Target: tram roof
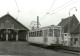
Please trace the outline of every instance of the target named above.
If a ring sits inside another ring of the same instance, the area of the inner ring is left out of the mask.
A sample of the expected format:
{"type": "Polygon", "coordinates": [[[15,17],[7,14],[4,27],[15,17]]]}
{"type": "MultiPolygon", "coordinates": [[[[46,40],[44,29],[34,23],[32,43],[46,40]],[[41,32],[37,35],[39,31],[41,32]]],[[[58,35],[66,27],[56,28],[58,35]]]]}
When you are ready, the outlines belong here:
{"type": "Polygon", "coordinates": [[[35,31],[47,29],[55,27],[61,27],[61,26],[49,25],[51,26],[47,26],[35,29],[29,31],[35,31]]]}

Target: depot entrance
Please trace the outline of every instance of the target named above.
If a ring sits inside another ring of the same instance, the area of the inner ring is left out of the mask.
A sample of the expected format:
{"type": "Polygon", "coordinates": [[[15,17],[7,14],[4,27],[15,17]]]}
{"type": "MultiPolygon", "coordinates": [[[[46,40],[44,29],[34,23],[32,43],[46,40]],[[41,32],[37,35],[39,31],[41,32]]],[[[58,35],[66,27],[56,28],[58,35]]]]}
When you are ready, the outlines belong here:
{"type": "Polygon", "coordinates": [[[1,29],[0,32],[0,40],[3,41],[7,40],[10,41],[16,41],[16,32],[14,30],[10,29],[1,29]]]}
{"type": "Polygon", "coordinates": [[[0,18],[0,40],[3,41],[16,41],[23,40],[21,41],[26,40],[27,32],[28,34],[29,29],[27,28],[22,24],[14,18],[9,14],[8,14],[4,15],[4,16],[0,18]]]}
{"type": "Polygon", "coordinates": [[[20,30],[8,29],[1,29],[0,32],[0,41],[25,41],[26,39],[26,30],[20,30]]]}

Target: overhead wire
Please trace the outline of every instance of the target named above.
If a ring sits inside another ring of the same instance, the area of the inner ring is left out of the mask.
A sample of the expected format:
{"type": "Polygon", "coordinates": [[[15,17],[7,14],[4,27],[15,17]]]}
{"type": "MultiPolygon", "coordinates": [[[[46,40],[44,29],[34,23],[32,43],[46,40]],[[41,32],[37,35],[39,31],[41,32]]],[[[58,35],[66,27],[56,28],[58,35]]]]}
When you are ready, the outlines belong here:
{"type": "Polygon", "coordinates": [[[57,0],[54,0],[52,4],[47,13],[49,13],[49,12],[53,6],[56,1],[57,0]]]}
{"type": "Polygon", "coordinates": [[[46,18],[44,17],[48,15],[46,14],[49,14],[49,12],[53,6],[55,4],[56,0],[54,0],[52,4],[47,12],[43,17],[42,15],[42,18],[46,18]]]}
{"type": "MultiPolygon", "coordinates": [[[[74,0],[71,0],[67,2],[60,6],[53,10],[54,11],[55,11],[64,6],[68,4],[74,0]]],[[[52,11],[51,10],[51,12],[52,12],[52,11]]]]}
{"type": "MultiPolygon", "coordinates": [[[[62,10],[71,5],[76,2],[78,2],[76,1],[78,0],[74,1],[71,3],[60,9],[55,12],[56,13],[62,10]]],[[[54,13],[53,12],[53,14],[54,14],[54,13]]]]}
{"type": "MultiPolygon", "coordinates": [[[[67,2],[59,7],[58,7],[52,11],[57,11],[57,10],[65,5],[66,5],[71,2],[72,1],[74,0],[71,0],[67,2]]],[[[44,18],[48,15],[50,14],[53,15],[51,14],[52,10],[50,13],[46,14],[43,16],[41,17],[44,18]]],[[[70,5],[73,3],[69,4],[70,5]]],[[[55,14],[54,12],[53,14],[55,14]]],[[[68,6],[66,6],[66,7],[67,7],[68,6]]],[[[64,6],[64,8],[65,8],[65,7],[64,6]]],[[[59,9],[59,11],[60,11],[60,10],[59,9]]]]}
{"type": "Polygon", "coordinates": [[[18,11],[19,13],[19,8],[16,0],[15,1],[18,11]]]}
{"type": "Polygon", "coordinates": [[[18,18],[19,14],[20,11],[16,0],[15,0],[16,6],[18,10],[18,13],[16,19],[18,18]]]}

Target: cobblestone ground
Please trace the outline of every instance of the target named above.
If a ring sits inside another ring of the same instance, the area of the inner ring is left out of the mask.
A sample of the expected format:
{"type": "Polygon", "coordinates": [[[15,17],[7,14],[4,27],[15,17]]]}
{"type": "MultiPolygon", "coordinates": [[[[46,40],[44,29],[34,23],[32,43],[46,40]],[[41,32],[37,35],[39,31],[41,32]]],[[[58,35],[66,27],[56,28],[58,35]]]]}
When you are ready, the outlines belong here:
{"type": "Polygon", "coordinates": [[[5,55],[9,56],[13,55],[11,56],[77,56],[79,55],[67,53],[59,52],[52,50],[45,49],[38,47],[30,45],[26,42],[11,42],[7,41],[9,42],[3,41],[5,42],[0,42],[0,55],[3,56],[1,55],[5,56],[5,55]]]}

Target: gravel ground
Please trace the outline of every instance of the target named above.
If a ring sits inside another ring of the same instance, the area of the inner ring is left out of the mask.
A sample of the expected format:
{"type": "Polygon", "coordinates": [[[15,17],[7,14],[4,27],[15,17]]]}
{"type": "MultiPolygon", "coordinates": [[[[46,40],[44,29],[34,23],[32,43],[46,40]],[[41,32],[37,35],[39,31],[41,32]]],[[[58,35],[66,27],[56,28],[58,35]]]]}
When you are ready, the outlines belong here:
{"type": "Polygon", "coordinates": [[[7,41],[9,42],[4,41],[2,42],[0,42],[0,55],[3,56],[1,55],[6,56],[4,55],[11,56],[78,56],[78,55],[67,53],[62,52],[58,51],[60,52],[57,51],[45,49],[35,46],[30,45],[26,42],[11,42],[7,41]]]}

